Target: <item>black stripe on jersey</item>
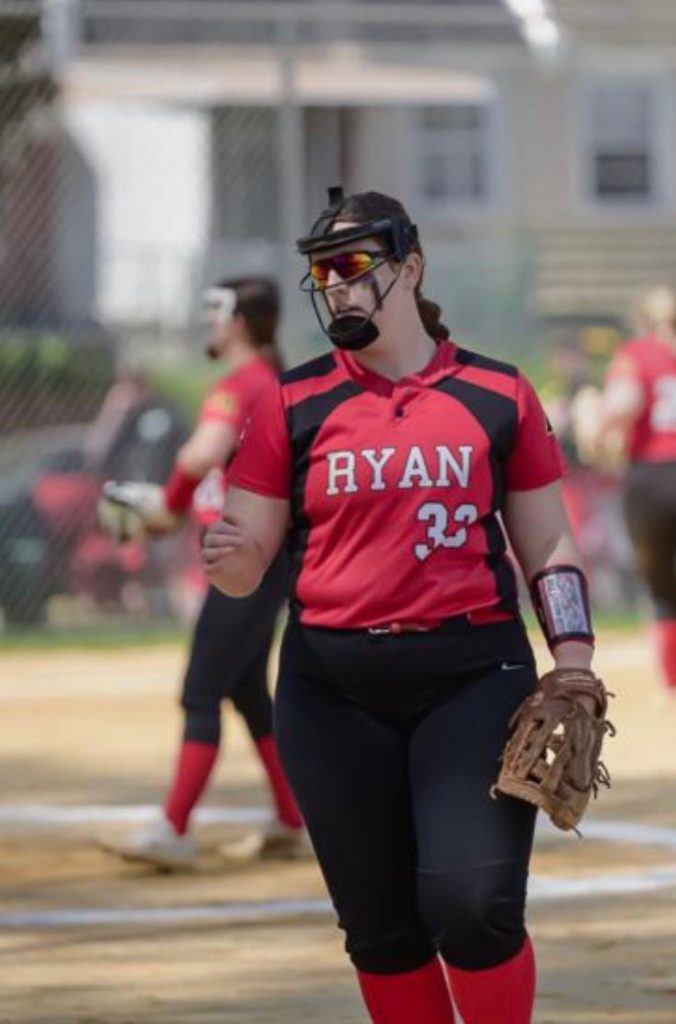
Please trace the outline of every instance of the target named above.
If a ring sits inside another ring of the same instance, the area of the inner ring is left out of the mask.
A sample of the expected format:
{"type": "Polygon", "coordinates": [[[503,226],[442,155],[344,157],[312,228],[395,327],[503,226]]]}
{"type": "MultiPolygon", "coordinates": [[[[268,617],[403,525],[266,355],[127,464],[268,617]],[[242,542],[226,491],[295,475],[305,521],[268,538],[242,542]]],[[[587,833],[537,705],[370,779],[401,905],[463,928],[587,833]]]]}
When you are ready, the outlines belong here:
{"type": "Polygon", "coordinates": [[[485,559],[486,565],[493,575],[499,600],[498,609],[508,611],[514,611],[518,605],[518,597],[515,571],[506,554],[506,540],[498,518],[492,515],[483,525],[489,551],[485,559]]]}
{"type": "Polygon", "coordinates": [[[316,377],[322,377],[327,375],[333,371],[337,366],[335,356],[331,351],[297,367],[291,369],[283,372],[280,376],[280,381],[282,385],[296,382],[316,377]]]}
{"type": "MultiPolygon", "coordinates": [[[[458,400],[479,423],[489,438],[491,447],[490,462],[492,487],[491,508],[495,513],[503,506],[505,494],[505,463],[514,445],[518,420],[518,407],[516,401],[479,385],[449,377],[438,382],[434,388],[458,400]]],[[[500,609],[511,610],[515,609],[517,596],[515,574],[505,555],[506,543],[502,529],[497,519],[493,516],[483,523],[488,550],[486,565],[493,575],[498,596],[500,609]]]]}
{"type": "Polygon", "coordinates": [[[312,447],[319,431],[326,418],[342,403],[362,393],[364,389],[351,380],[347,380],[320,395],[313,395],[288,408],[286,416],[293,458],[293,491],[291,496],[292,526],[290,541],[291,558],[292,604],[298,611],[298,603],[295,597],[296,583],[304,562],[311,526],[305,507],[305,489],[312,447]]]}
{"type": "Polygon", "coordinates": [[[458,348],[453,355],[454,360],[461,365],[475,366],[477,368],[499,373],[514,378],[518,377],[518,370],[515,366],[469,350],[458,348]]]}
{"type": "Polygon", "coordinates": [[[481,426],[490,440],[491,450],[491,464],[494,492],[492,499],[493,508],[500,507],[504,494],[504,463],[510,454],[515,440],[518,417],[518,409],[516,399],[509,398],[487,387],[461,380],[451,376],[441,380],[432,387],[454,398],[469,411],[481,426]]]}

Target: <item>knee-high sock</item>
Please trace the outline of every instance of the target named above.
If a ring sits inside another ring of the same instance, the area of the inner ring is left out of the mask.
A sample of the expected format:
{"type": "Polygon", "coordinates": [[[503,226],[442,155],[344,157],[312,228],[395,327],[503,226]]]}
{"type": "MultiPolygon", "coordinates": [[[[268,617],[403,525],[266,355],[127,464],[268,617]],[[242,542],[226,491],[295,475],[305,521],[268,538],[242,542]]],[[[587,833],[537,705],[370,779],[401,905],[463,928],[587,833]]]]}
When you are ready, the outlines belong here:
{"type": "Polygon", "coordinates": [[[279,758],[275,741],[272,735],[256,738],[255,746],[266,773],[272,793],[277,816],[280,822],[292,828],[301,828],[303,824],[302,817],[285,775],[279,758]]]}
{"type": "Polygon", "coordinates": [[[521,951],[508,961],[493,968],[473,971],[462,970],[446,965],[454,1000],[465,1024],[531,1024],[535,990],[535,963],[532,945],[528,936],[521,951]]]}
{"type": "Polygon", "coordinates": [[[193,741],[185,741],[181,746],[173,780],[164,807],[165,814],[178,834],[184,834],[187,830],[190,814],[204,792],[216,761],[218,753],[218,745],[193,741]]]}
{"type": "Polygon", "coordinates": [[[358,978],[364,1001],[374,1024],[455,1024],[455,1015],[442,963],[436,958],[428,964],[414,971],[391,975],[379,975],[357,971],[358,978]]]}
{"type": "Polygon", "coordinates": [[[655,622],[654,629],[659,662],[665,682],[669,688],[676,689],[676,618],[674,619],[660,619],[655,622]]]}

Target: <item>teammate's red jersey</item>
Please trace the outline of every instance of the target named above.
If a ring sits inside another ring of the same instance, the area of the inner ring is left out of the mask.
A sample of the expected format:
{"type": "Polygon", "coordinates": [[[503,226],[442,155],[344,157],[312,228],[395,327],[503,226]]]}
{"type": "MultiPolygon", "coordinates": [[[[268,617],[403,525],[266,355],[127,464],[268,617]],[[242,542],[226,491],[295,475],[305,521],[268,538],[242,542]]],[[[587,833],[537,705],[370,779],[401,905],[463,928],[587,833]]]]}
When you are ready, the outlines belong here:
{"type": "MultiPolygon", "coordinates": [[[[231,425],[239,439],[243,426],[259,396],[276,376],[268,362],[260,357],[256,357],[228,376],[218,381],[205,398],[198,417],[198,423],[217,422],[231,425]]],[[[223,506],[228,469],[227,465],[209,471],[193,495],[193,513],[200,525],[207,526],[216,521],[221,513],[223,506]]]]}
{"type": "Polygon", "coordinates": [[[363,368],[349,353],[334,351],[285,374],[267,390],[257,405],[231,469],[229,483],[269,496],[290,499],[292,510],[292,553],[295,570],[294,605],[304,623],[338,628],[358,628],[393,624],[430,625],[459,613],[513,612],[516,608],[516,585],[498,515],[506,491],[536,488],[551,483],[563,474],[559,448],[531,385],[512,367],[441,341],[431,362],[422,371],[394,383],[363,368]]]}
{"type": "Polygon", "coordinates": [[[608,379],[628,377],[640,384],[644,397],[643,409],[630,431],[627,441],[627,454],[631,461],[662,462],[676,460],[676,348],[655,336],[650,335],[629,340],[619,348],[608,371],[608,379]]]}

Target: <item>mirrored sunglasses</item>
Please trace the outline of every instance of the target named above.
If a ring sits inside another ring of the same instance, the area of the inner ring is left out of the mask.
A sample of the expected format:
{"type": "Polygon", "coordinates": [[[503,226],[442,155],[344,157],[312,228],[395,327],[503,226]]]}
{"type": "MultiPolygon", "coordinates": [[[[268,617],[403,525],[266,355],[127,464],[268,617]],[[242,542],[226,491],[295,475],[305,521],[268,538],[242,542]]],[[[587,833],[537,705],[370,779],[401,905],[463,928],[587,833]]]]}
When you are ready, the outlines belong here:
{"type": "Polygon", "coordinates": [[[320,290],[327,289],[330,274],[332,270],[343,282],[349,282],[373,271],[388,258],[388,254],[382,251],[356,251],[342,253],[313,261],[310,266],[309,274],[314,287],[320,290]]]}

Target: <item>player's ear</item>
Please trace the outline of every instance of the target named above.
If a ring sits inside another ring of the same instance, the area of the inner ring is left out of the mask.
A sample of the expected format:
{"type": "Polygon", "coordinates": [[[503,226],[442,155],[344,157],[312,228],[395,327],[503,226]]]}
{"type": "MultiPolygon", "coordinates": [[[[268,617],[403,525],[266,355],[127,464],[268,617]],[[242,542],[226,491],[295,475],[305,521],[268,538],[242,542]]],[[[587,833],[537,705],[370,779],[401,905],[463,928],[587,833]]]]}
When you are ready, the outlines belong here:
{"type": "Polygon", "coordinates": [[[402,278],[406,287],[411,290],[415,290],[419,283],[422,275],[423,265],[423,260],[419,253],[415,252],[411,252],[407,256],[402,269],[402,278]]]}

